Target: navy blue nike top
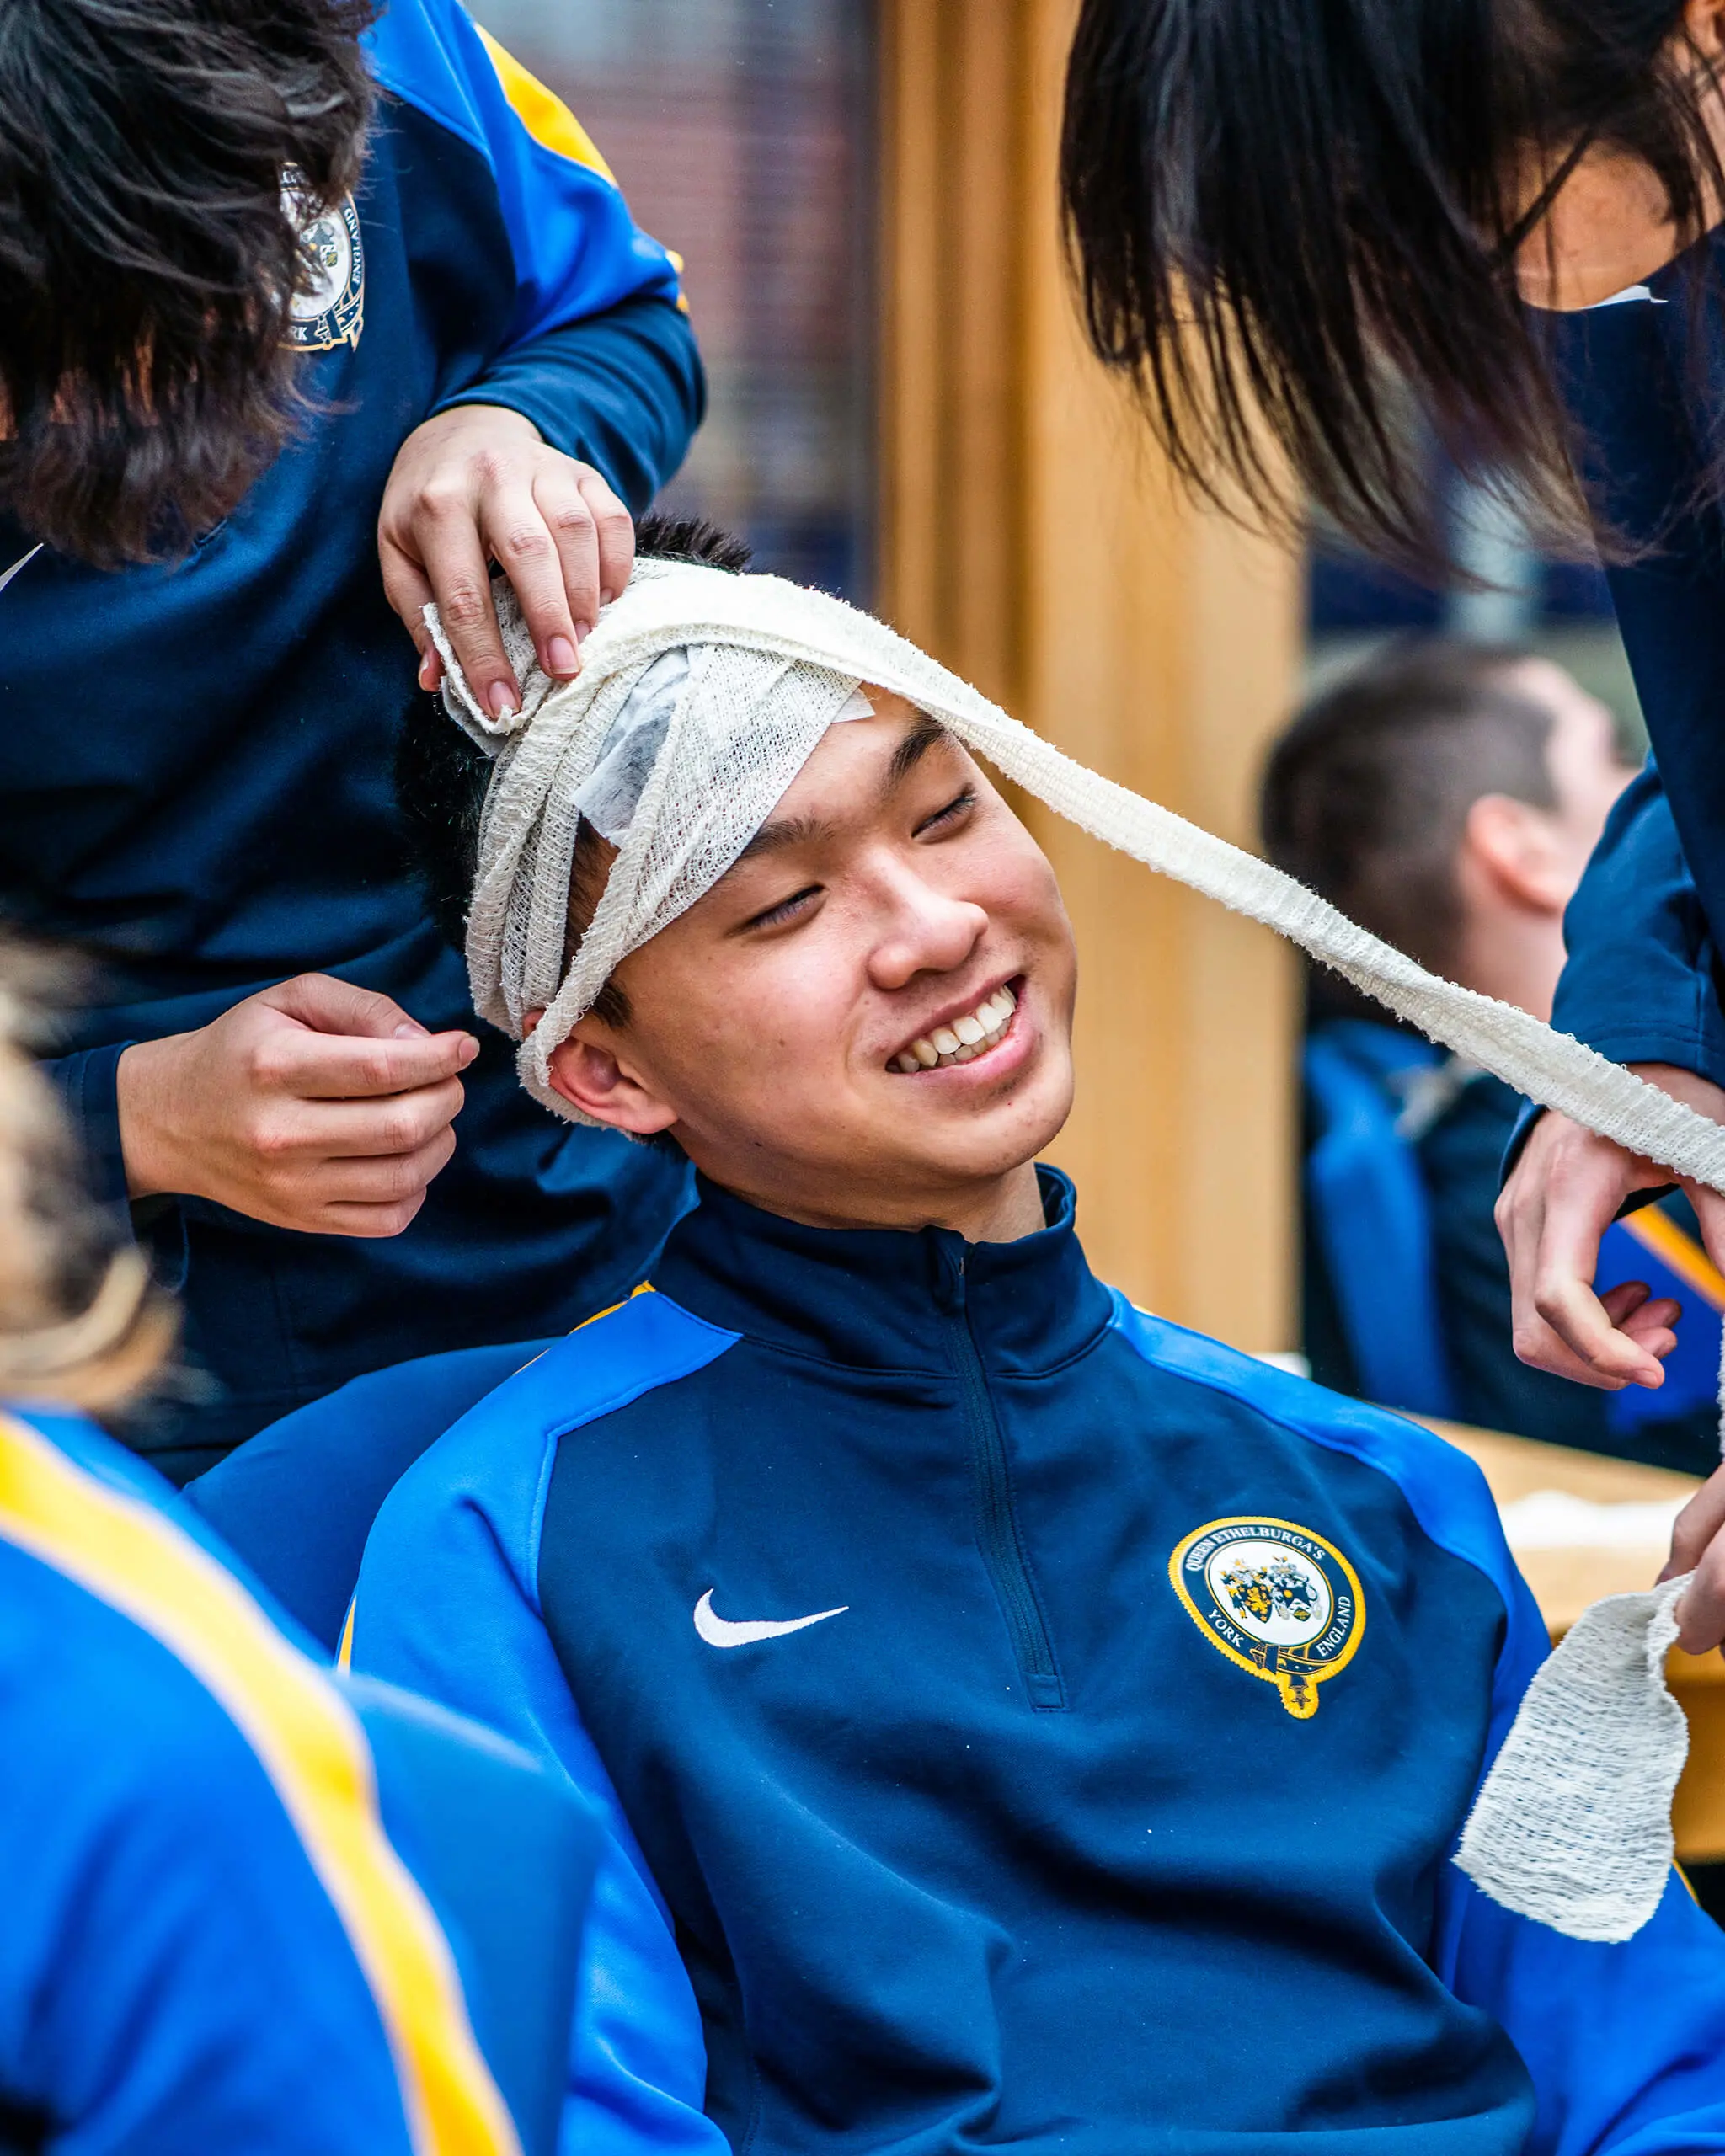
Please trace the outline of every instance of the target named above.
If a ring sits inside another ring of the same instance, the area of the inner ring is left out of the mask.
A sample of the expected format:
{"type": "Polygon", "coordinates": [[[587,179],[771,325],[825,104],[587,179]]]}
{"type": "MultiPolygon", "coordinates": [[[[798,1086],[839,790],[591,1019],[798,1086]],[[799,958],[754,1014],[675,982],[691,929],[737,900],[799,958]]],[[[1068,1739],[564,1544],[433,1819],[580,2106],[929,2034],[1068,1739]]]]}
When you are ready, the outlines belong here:
{"type": "Polygon", "coordinates": [[[349,1636],[354,1667],[410,1684],[557,1759],[608,1819],[563,2131],[583,2155],[1017,2151],[1019,2156],[1245,2156],[1268,2147],[1316,2156],[1661,2156],[1725,2148],[1725,1940],[1674,1880],[1653,1921],[1625,1946],[1573,1943],[1484,1902],[1449,1860],[1482,1774],[1546,1646],[1477,1470],[1428,1433],[1141,1314],[1092,1278],[1074,1234],[1070,1185],[1046,1177],[1044,1230],[1011,1244],[968,1246],[951,1232],[818,1231],[707,1189],[660,1256],[654,1286],[553,1347],[480,1401],[413,1465],[384,1502],[368,1543],[349,1636]]]}
{"type": "Polygon", "coordinates": [[[1725,1084],[1725,1030],[1717,979],[1717,950],[1725,920],[1725,505],[1717,484],[1725,439],[1725,227],[1626,295],[1598,307],[1543,318],[1562,396],[1577,424],[1578,461],[1599,520],[1627,543],[1606,573],[1653,750],[1645,770],[1619,799],[1564,922],[1569,958],[1555,1000],[1553,1022],[1618,1061],[1667,1061],[1725,1084]]]}
{"type": "MultiPolygon", "coordinates": [[[[125,1044],[202,1025],[258,988],[312,969],[388,993],[430,1029],[473,1024],[463,966],[426,917],[393,800],[394,741],[415,687],[416,655],[380,584],[375,527],[385,483],[402,440],[425,418],[462,402],[505,405],[526,414],[554,446],[595,465],[638,511],[680,462],[702,406],[702,374],[671,259],[642,232],[575,119],[449,0],[392,0],[366,40],[381,94],[358,192],[315,233],[324,281],[292,323],[318,417],[184,563],[109,574],[40,552],[0,591],[0,912],[95,961],[94,997],[50,1068],[82,1128],[103,1194],[123,1202],[115,1071],[125,1044]]],[[[569,1309],[597,1309],[635,1280],[686,1196],[680,1163],[604,1133],[552,1126],[518,1088],[508,1043],[486,1031],[457,1129],[458,1150],[405,1235],[387,1242],[291,1235],[200,1201],[152,1202],[137,1226],[183,1294],[190,1359],[207,1374],[199,1394],[141,1437],[161,1465],[183,1477],[270,1419],[362,1371],[432,1350],[544,1332],[569,1309]]],[[[28,552],[29,538],[0,520],[0,574],[28,552]]]]}

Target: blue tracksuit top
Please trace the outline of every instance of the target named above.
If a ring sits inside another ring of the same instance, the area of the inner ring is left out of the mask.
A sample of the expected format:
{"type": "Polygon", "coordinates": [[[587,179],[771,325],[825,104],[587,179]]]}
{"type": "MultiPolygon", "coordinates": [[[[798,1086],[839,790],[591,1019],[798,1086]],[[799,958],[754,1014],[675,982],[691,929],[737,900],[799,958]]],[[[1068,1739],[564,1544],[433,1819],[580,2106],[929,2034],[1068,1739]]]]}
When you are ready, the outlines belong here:
{"type": "Polygon", "coordinates": [[[1584,311],[1543,318],[1561,391],[1578,426],[1578,458],[1600,522],[1630,542],[1632,558],[1607,566],[1613,600],[1653,748],[1648,766],[1618,802],[1564,922],[1569,959],[1555,1001],[1554,1022],[1616,1059],[1669,1061],[1725,1084],[1725,1027],[1717,982],[1717,947],[1725,911],[1725,509],[1706,498],[1705,475],[1725,449],[1725,227],[1648,280],[1635,296],[1584,311]],[[1693,359],[1698,307],[1702,364],[1693,359]]]}
{"type": "Polygon", "coordinates": [[[967,1246],[955,1234],[809,1230],[712,1190],[673,1232],[649,1289],[565,1338],[478,1403],[406,1471],[371,1530],[350,1629],[353,1663],[436,1695],[562,1764],[611,1822],[593,1919],[563,2148],[569,2153],[883,2152],[1244,2156],[1269,2145],[1319,2156],[1725,2150],[1725,1940],[1674,1881],[1654,1921],[1627,1946],[1572,1943],[1484,1903],[1448,1860],[1477,1784],[1546,1644],[1477,1469],[1431,1435],[1139,1312],[1090,1275],[1074,1232],[1071,1187],[1046,1177],[1046,1230],[1012,1244],[967,1246]]]}
{"type": "Polygon", "coordinates": [[[0,1406],[0,2148],[95,2156],[504,2156],[517,2144],[475,2042],[447,1946],[380,1822],[366,1737],[324,1673],[271,1623],[161,1478],[77,1417],[0,1406]]]}
{"type": "MultiPolygon", "coordinates": [[[[41,552],[0,590],[0,912],[94,960],[91,1000],[51,1068],[80,1124],[104,1194],[123,1201],[114,1072],[126,1043],[202,1025],[253,991],[302,970],[322,970],[389,994],[430,1029],[473,1024],[464,969],[426,917],[393,803],[394,739],[415,687],[416,653],[382,590],[375,530],[384,485],[402,440],[425,417],[465,402],[511,406],[561,450],[595,464],[638,511],[678,465],[702,408],[702,373],[670,257],[643,233],[573,118],[479,33],[456,0],[392,0],[366,39],[380,95],[360,189],[323,237],[330,268],[322,312],[294,325],[316,419],[184,562],[108,574],[41,552]]],[[[451,1161],[406,1234],[388,1242],[291,1235],[200,1202],[152,1201],[141,1225],[167,1275],[182,1284],[190,1354],[217,1382],[140,1439],[165,1468],[184,1476],[265,1422],[362,1371],[433,1350],[550,1331],[569,1297],[597,1309],[636,1280],[686,1193],[679,1164],[605,1133],[553,1127],[518,1088],[508,1043],[483,1029],[451,1161]]],[[[0,519],[0,574],[28,550],[29,539],[0,519]]]]}

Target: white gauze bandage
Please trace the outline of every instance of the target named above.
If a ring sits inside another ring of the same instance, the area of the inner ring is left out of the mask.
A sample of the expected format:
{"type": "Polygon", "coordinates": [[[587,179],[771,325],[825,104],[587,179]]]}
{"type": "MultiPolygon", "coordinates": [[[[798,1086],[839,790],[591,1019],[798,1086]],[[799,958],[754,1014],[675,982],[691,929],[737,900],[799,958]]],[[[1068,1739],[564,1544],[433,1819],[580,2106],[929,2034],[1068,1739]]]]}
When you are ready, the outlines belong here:
{"type": "MultiPolygon", "coordinates": [[[[620,961],[702,898],[735,860],[863,683],[902,696],[1037,798],[1104,842],[1288,938],[1422,1032],[1529,1097],[1672,1170],[1725,1192],[1725,1129],[1521,1010],[1435,977],[1276,868],[1074,761],[881,622],[834,598],[776,578],[646,559],[585,642],[578,679],[553,686],[534,664],[531,639],[501,584],[505,646],[524,690],[521,712],[494,721],[468,691],[433,607],[425,617],[448,673],[447,707],[496,760],[484,806],[467,946],[475,1008],[517,1039],[522,1083],[555,1114],[582,1120],[549,1083],[549,1061],[620,961]],[[585,801],[596,829],[611,821],[619,851],[589,929],[565,963],[571,860],[585,801]]],[[[1664,1888],[1672,1853],[1669,1813],[1687,1736],[1661,1673],[1673,1589],[1600,1604],[1573,1630],[1528,1697],[1470,1821],[1457,1860],[1483,1889],[1509,1908],[1584,1938],[1624,1939],[1648,1919],[1664,1888]]]]}

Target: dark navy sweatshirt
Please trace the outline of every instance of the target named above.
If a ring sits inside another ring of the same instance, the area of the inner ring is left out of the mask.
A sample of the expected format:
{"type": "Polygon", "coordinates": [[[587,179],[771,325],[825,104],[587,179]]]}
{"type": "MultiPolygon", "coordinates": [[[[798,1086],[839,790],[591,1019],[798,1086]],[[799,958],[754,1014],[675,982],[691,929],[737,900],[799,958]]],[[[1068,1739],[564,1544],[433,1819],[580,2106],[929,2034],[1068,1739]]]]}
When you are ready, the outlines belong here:
{"type": "MultiPolygon", "coordinates": [[[[313,969],[387,993],[430,1029],[473,1025],[463,967],[427,919],[393,798],[394,741],[415,687],[416,654],[382,592],[375,530],[383,487],[403,439],[428,415],[468,401],[512,407],[559,449],[596,465],[638,511],[679,463],[702,408],[702,373],[670,258],[633,225],[622,195],[571,115],[479,32],[455,0],[393,0],[366,39],[380,98],[359,189],[318,236],[326,283],[293,324],[317,419],[185,561],[109,574],[40,552],[0,591],[0,915],[89,957],[92,995],[49,1068],[80,1124],[103,1194],[124,1202],[114,1074],[126,1043],[203,1025],[259,987],[313,969]]],[[[572,1305],[599,1308],[637,1278],[686,1195],[679,1164],[605,1133],[553,1127],[518,1089],[508,1043],[483,1029],[453,1158],[407,1232],[389,1242],[292,1235],[201,1202],[152,1203],[138,1227],[183,1294],[190,1360],[205,1374],[200,1397],[161,1415],[141,1440],[169,1472],[191,1473],[264,1422],[364,1370],[439,1348],[544,1332],[572,1305]]],[[[0,574],[29,551],[28,536],[0,521],[0,574]]]]}
{"type": "MultiPolygon", "coordinates": [[[[371,1530],[349,1633],[354,1665],[419,1688],[558,1760],[608,1819],[563,2133],[586,2156],[694,2152],[1157,2156],[1461,2156],[1725,2150],[1725,1941],[1674,1881],[1650,1926],[1621,1947],[1569,1942],[1485,1903],[1449,1860],[1480,1778],[1546,1646],[1478,1470],[1431,1435],[1140,1313],[1091,1276],[1074,1233],[1070,1185],[1045,1179],[1046,1229],[1010,1245],[967,1246],[954,1234],[809,1230],[712,1190],[673,1232],[648,1289],[562,1341],[481,1401],[406,1471],[371,1530]]],[[[373,1428],[391,1420],[382,1379],[368,1380],[373,1428]]]]}
{"type": "Polygon", "coordinates": [[[1565,919],[1569,958],[1554,1003],[1554,1023],[1617,1060],[1666,1060],[1725,1084],[1725,1027],[1717,983],[1717,950],[1725,921],[1725,515],[1718,495],[1725,467],[1725,227],[1700,242],[1630,296],[1585,311],[1541,318],[1562,395],[1575,423],[1578,460],[1596,517],[1617,542],[1606,573],[1653,750],[1645,770],[1621,798],[1565,919]]]}

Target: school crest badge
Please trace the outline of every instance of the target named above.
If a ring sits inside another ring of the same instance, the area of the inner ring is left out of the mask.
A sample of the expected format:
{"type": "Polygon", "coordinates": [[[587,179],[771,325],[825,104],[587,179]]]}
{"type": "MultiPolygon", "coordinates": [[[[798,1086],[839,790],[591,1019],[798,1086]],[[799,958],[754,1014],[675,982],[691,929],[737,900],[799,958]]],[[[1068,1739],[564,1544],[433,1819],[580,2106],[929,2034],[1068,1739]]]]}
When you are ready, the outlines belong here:
{"type": "Polygon", "coordinates": [[[1358,1577],[1346,1557],[1328,1542],[1294,1523],[1264,1516],[1241,1516],[1215,1520],[1185,1536],[1171,1556],[1171,1584],[1195,1624],[1217,1651],[1251,1674],[1276,1685],[1284,1708],[1298,1720],[1310,1719],[1319,1709],[1319,1686],[1343,1669],[1356,1652],[1365,1629],[1365,1604],[1358,1577]]]}
{"type": "Polygon", "coordinates": [[[302,178],[295,168],[288,166],[283,174],[283,208],[299,232],[302,248],[312,264],[307,286],[296,293],[290,305],[286,341],[297,350],[328,350],[344,343],[356,347],[362,329],[365,266],[360,221],[350,194],[335,208],[316,211],[307,203],[302,178]]]}

